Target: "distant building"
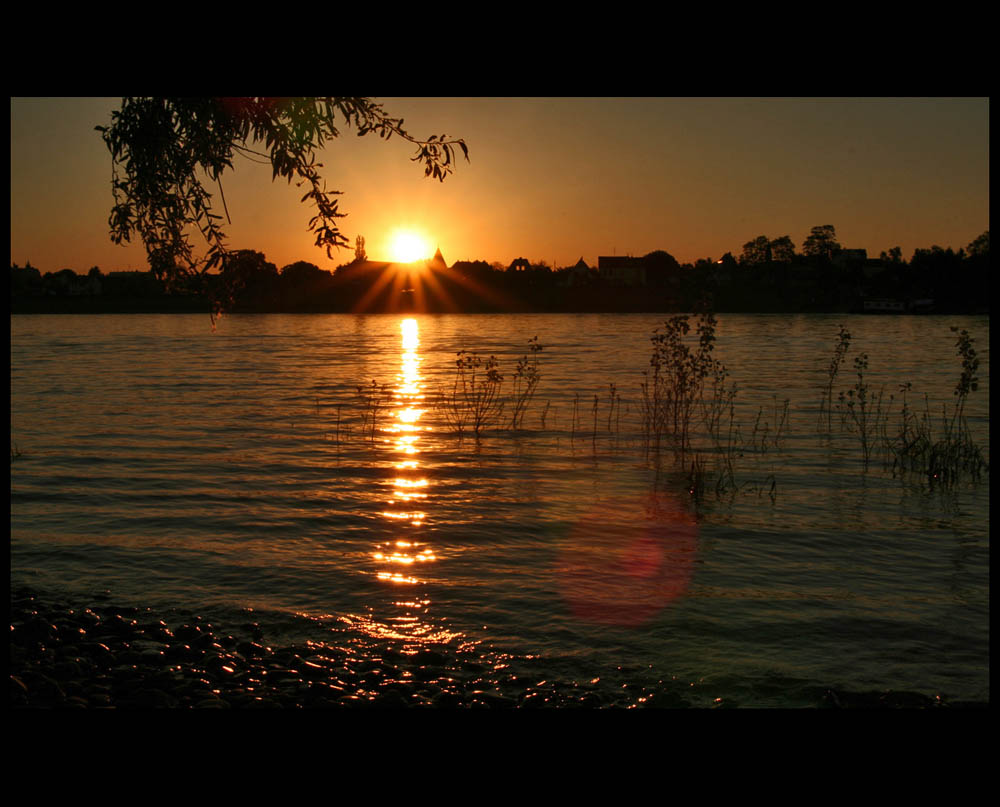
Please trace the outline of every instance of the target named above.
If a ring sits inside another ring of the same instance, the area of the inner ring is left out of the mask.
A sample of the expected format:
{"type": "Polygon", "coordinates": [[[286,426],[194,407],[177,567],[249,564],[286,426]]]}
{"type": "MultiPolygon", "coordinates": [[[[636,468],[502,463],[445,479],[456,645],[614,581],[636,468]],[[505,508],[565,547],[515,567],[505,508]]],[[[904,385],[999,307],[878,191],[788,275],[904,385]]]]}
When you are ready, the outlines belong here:
{"type": "Polygon", "coordinates": [[[591,280],[592,271],[591,267],[581,257],[575,265],[563,269],[560,273],[560,281],[561,285],[570,286],[582,285],[587,283],[591,280]]]}
{"type": "Polygon", "coordinates": [[[444,270],[448,268],[439,247],[433,257],[427,261],[427,267],[436,270],[444,270]]]}
{"type": "Polygon", "coordinates": [[[647,281],[646,267],[642,258],[635,258],[631,256],[598,256],[598,272],[600,279],[611,285],[628,286],[645,286],[647,281]]]}
{"type": "Polygon", "coordinates": [[[864,265],[867,261],[867,251],[864,249],[842,249],[833,259],[833,263],[841,267],[851,265],[864,265]]]}

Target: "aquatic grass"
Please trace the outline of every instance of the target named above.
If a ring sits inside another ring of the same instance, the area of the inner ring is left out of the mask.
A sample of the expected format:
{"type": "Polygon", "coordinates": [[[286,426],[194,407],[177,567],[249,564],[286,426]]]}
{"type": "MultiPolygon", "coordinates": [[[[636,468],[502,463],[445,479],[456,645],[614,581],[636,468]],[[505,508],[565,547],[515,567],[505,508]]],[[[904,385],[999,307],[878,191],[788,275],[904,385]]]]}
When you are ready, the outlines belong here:
{"type": "Polygon", "coordinates": [[[362,421],[362,431],[368,433],[371,441],[375,441],[377,414],[382,405],[389,398],[389,386],[385,384],[379,385],[377,380],[373,379],[370,385],[358,385],[356,389],[356,396],[360,405],[362,421]]]}
{"type": "Polygon", "coordinates": [[[543,349],[536,334],[528,343],[530,353],[523,356],[518,362],[512,381],[512,392],[510,400],[512,415],[510,424],[512,429],[518,429],[522,427],[524,418],[529,404],[533,397],[540,379],[538,355],[543,349]]]}
{"type": "Polygon", "coordinates": [[[688,453],[691,463],[684,478],[684,482],[687,492],[696,503],[703,503],[710,489],[718,501],[726,500],[731,501],[738,495],[756,494],[760,498],[766,493],[773,505],[777,502],[777,479],[773,473],[767,474],[760,483],[750,478],[741,482],[737,481],[731,463],[716,466],[717,470],[713,473],[707,469],[704,454],[698,450],[688,453]]]}
{"type": "Polygon", "coordinates": [[[892,445],[893,461],[891,470],[893,474],[915,473],[930,484],[952,485],[965,475],[975,480],[990,468],[980,449],[972,439],[964,419],[956,422],[954,413],[949,417],[946,405],[942,404],[940,430],[936,432],[934,426],[936,419],[927,410],[920,419],[912,419],[903,426],[892,445]]]}
{"type": "Polygon", "coordinates": [[[688,493],[699,498],[712,489],[718,499],[753,490],[760,492],[768,490],[773,503],[776,492],[776,480],[772,474],[759,484],[751,480],[738,481],[737,461],[749,452],[760,455],[780,448],[789,426],[790,400],[772,396],[772,406],[760,406],[749,438],[744,438],[744,431],[736,417],[738,386],[730,381],[729,369],[713,356],[716,321],[713,313],[701,313],[696,323],[697,347],[687,344],[684,339],[690,331],[690,319],[686,314],[673,317],[651,337],[653,348],[649,369],[642,373],[638,408],[647,456],[653,455],[658,468],[663,449],[669,447],[677,465],[685,470],[688,493]],[[714,470],[709,471],[706,465],[708,457],[714,457],[714,470]]]}
{"type": "Polygon", "coordinates": [[[593,400],[593,405],[592,409],[593,417],[592,442],[593,450],[596,454],[597,423],[598,421],[599,395],[595,394],[593,400]]]}
{"type": "Polygon", "coordinates": [[[711,393],[707,400],[702,398],[702,417],[708,434],[717,440],[722,416],[727,410],[732,412],[732,407],[738,392],[737,384],[728,385],[727,381],[729,374],[728,370],[722,362],[717,360],[713,363],[711,393]]]}
{"type": "Polygon", "coordinates": [[[484,430],[498,421],[502,414],[505,402],[500,395],[503,379],[496,357],[492,355],[487,359],[474,352],[462,350],[457,352],[456,367],[451,396],[445,400],[445,412],[460,435],[464,432],[466,423],[478,440],[484,430]]]}
{"type": "Polygon", "coordinates": [[[965,403],[970,393],[978,390],[978,377],[974,374],[978,371],[979,363],[976,351],[973,346],[974,340],[965,329],[959,330],[957,326],[950,327],[952,333],[958,334],[956,345],[959,356],[962,360],[962,372],[953,393],[957,398],[956,408],[952,422],[952,430],[963,419],[965,403]]]}
{"type": "Polygon", "coordinates": [[[786,398],[783,401],[779,417],[779,412],[777,400],[777,396],[774,394],[774,419],[776,425],[773,440],[773,447],[776,449],[780,448],[780,444],[786,433],[789,415],[790,399],[786,398]]]}
{"type": "Polygon", "coordinates": [[[832,429],[832,407],[833,389],[840,367],[845,359],[850,346],[851,335],[841,323],[839,327],[838,340],[834,350],[834,354],[830,361],[827,370],[828,377],[827,386],[824,391],[819,410],[820,422],[822,422],[822,416],[825,409],[827,416],[827,426],[828,430],[832,429]]]}
{"type": "Polygon", "coordinates": [[[840,398],[845,408],[848,428],[856,434],[861,445],[863,467],[867,469],[887,412],[883,410],[884,386],[876,393],[865,379],[869,358],[866,352],[854,358],[854,366],[857,380],[851,389],[841,393],[840,398]]]}
{"type": "Polygon", "coordinates": [[[670,436],[682,453],[689,448],[693,410],[702,397],[706,378],[717,375],[717,365],[710,355],[714,349],[716,318],[710,311],[699,314],[696,326],[698,341],[697,349],[693,351],[684,339],[691,329],[689,314],[683,314],[672,317],[666,321],[662,329],[657,329],[651,338],[653,346],[649,370],[643,372],[643,380],[640,385],[643,398],[644,427],[647,435],[647,446],[651,441],[658,452],[663,436],[670,436]]]}
{"type": "MultiPolygon", "coordinates": [[[[713,358],[716,320],[712,313],[701,313],[693,325],[698,341],[691,339],[692,316],[678,314],[652,333],[649,366],[641,373],[638,398],[624,398],[614,381],[601,391],[573,392],[568,432],[571,444],[584,435],[582,395],[590,395],[590,441],[593,458],[598,458],[598,436],[607,434],[617,447],[622,436],[634,450],[644,447],[647,459],[654,459],[658,474],[662,459],[672,457],[675,468],[683,472],[691,489],[714,492],[717,497],[754,490],[775,500],[777,480],[767,467],[757,467],[765,473],[764,482],[745,481],[744,457],[761,458],[782,451],[790,430],[791,399],[772,394],[772,403],[760,405],[747,424],[737,419],[739,391],[724,363],[713,358]]],[[[955,391],[956,405],[931,418],[928,401],[922,419],[912,407],[912,384],[901,385],[898,397],[872,385],[869,376],[869,354],[854,356],[855,382],[841,393],[834,408],[834,384],[851,345],[851,335],[841,324],[820,407],[821,414],[832,428],[834,409],[839,410],[841,430],[855,437],[865,473],[877,462],[894,476],[919,471],[932,481],[952,482],[965,473],[975,477],[989,468],[981,450],[974,444],[963,412],[967,398],[978,386],[978,361],[971,335],[954,329],[962,369],[955,391]]],[[[486,429],[524,430],[532,402],[536,400],[540,376],[538,355],[542,348],[536,336],[528,341],[529,351],[521,356],[506,388],[497,358],[465,350],[458,351],[451,390],[431,396],[431,405],[444,416],[460,439],[467,432],[480,436],[486,429]]],[[[377,420],[387,388],[375,383],[357,388],[362,407],[361,428],[374,440],[377,420]]],[[[542,431],[556,427],[556,409],[547,398],[537,417],[542,431]]],[[[339,445],[344,429],[338,404],[336,438],[339,445]]],[[[774,469],[778,458],[767,462],[774,469]]]]}
{"type": "Polygon", "coordinates": [[[613,382],[609,384],[609,405],[607,423],[607,430],[610,434],[612,430],[612,421],[614,417],[616,408],[616,402],[617,400],[619,418],[616,422],[616,433],[620,425],[620,396],[618,396],[616,385],[613,382]]]}
{"type": "MultiPolygon", "coordinates": [[[[885,450],[885,465],[894,476],[911,472],[933,484],[952,485],[965,476],[976,479],[989,470],[989,464],[973,438],[964,414],[967,397],[978,388],[978,359],[974,346],[974,340],[967,331],[953,326],[950,331],[957,334],[955,346],[961,362],[961,372],[953,392],[957,400],[950,414],[946,403],[941,403],[940,428],[934,429],[937,418],[931,415],[929,396],[924,393],[924,412],[919,418],[911,408],[908,398],[913,386],[910,382],[900,385],[901,403],[898,426],[891,437],[887,426],[889,409],[883,414],[877,404],[874,414],[875,424],[885,450]]],[[[865,417],[862,393],[867,391],[859,377],[855,395],[847,394],[847,410],[857,423],[865,417]]],[[[890,395],[890,407],[895,397],[890,395]]],[[[867,367],[866,356],[862,366],[867,367]]]]}
{"type": "Polygon", "coordinates": [[[340,444],[341,420],[341,416],[342,404],[338,403],[336,406],[336,410],[337,414],[336,421],[335,440],[338,448],[340,444]]]}

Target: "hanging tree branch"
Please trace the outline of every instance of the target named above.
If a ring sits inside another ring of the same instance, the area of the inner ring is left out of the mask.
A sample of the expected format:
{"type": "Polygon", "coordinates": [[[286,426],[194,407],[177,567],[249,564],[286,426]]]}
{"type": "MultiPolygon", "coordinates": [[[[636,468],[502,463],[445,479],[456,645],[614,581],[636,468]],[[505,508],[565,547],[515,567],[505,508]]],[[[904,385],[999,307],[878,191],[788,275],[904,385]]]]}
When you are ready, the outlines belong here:
{"type": "Polygon", "coordinates": [[[380,105],[367,98],[171,98],[127,97],[113,114],[111,126],[97,126],[112,156],[114,204],[108,221],[114,243],[129,242],[134,233],[144,242],[153,274],[170,289],[188,288],[210,294],[213,318],[231,305],[234,289],[217,289],[204,277],[214,269],[223,269],[230,254],[220,216],[212,211],[211,198],[200,177],[221,187],[221,175],[232,166],[234,151],[266,158],[272,164],[272,181],[280,177],[308,188],[301,201],[310,200],[317,210],[307,226],[315,235],[315,244],[332,257],[332,249],[350,246],[336,222],[345,215],[339,211],[336,197],[341,191],[328,190],[315,157],[326,141],[340,136],[339,125],[354,129],[359,137],[374,133],[385,141],[396,135],[418,147],[412,160],[425,166],[425,175],[442,181],[453,169],[456,146],[468,161],[468,150],[463,140],[434,135],[424,141],[413,137],[403,128],[403,120],[389,117],[380,105]],[[208,245],[204,255],[194,248],[189,237],[195,229],[208,245]],[[250,147],[263,143],[266,153],[250,147]]]}

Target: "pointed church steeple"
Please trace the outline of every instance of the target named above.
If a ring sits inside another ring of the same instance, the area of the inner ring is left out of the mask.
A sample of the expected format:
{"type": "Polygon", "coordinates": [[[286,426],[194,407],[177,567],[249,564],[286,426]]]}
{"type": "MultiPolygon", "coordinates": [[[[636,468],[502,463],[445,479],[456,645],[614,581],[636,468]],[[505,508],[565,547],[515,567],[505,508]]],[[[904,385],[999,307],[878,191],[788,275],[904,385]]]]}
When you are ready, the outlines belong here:
{"type": "Polygon", "coordinates": [[[432,259],[428,262],[430,266],[436,269],[446,269],[447,265],[441,252],[440,247],[438,247],[436,252],[432,259]]]}

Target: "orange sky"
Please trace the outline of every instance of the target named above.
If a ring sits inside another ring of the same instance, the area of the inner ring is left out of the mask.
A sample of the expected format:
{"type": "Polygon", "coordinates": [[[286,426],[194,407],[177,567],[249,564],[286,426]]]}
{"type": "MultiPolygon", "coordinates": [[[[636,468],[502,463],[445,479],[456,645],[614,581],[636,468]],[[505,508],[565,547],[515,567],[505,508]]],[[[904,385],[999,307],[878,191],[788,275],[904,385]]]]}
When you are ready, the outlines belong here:
{"type": "MultiPolygon", "coordinates": [[[[441,249],[447,261],[481,259],[507,264],[519,256],[560,266],[613,254],[641,255],[662,248],[682,262],[740,252],[744,243],[758,236],[790,236],[798,249],[813,225],[833,224],[843,246],[867,249],[871,257],[898,244],[907,260],[918,246],[964,247],[989,227],[989,99],[527,98],[379,98],[390,115],[404,118],[409,133],[421,137],[442,133],[466,139],[471,154],[443,184],[425,178],[407,142],[344,134],[320,156],[329,188],[340,190],[341,228],[350,239],[363,234],[371,259],[389,259],[389,240],[395,228],[412,228],[441,249]]],[[[142,245],[114,246],[108,236],[111,163],[95,125],[107,124],[119,99],[71,98],[11,98],[11,262],[32,264],[42,271],[148,269],[142,245]]],[[[353,250],[344,250],[330,262],[306,229],[312,213],[294,184],[272,183],[270,167],[239,160],[223,183],[231,217],[230,247],[260,250],[279,267],[303,259],[328,269],[353,258],[353,250]]]]}

